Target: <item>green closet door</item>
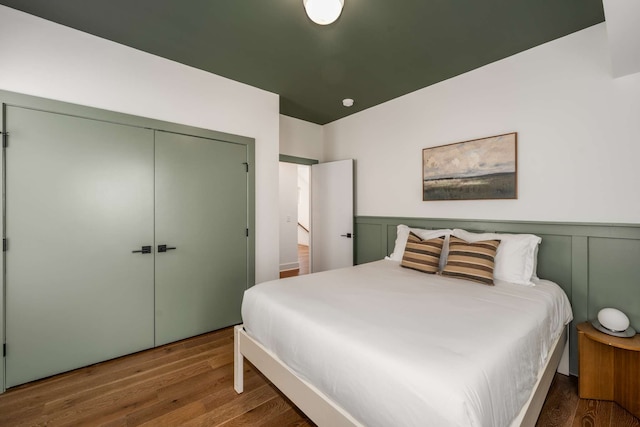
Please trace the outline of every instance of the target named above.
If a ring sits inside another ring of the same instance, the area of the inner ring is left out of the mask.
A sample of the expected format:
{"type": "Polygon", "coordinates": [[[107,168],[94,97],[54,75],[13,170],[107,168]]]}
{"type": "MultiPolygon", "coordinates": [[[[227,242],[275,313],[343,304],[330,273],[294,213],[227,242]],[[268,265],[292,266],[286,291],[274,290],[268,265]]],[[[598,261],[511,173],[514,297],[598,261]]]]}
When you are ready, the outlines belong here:
{"type": "Polygon", "coordinates": [[[6,106],[6,121],[11,140],[6,152],[6,235],[9,241],[6,256],[6,383],[8,387],[144,349],[153,347],[153,254],[131,253],[145,245],[153,245],[153,131],[64,115],[6,106]]]}
{"type": "Polygon", "coordinates": [[[164,132],[156,132],[156,252],[161,244],[173,249],[156,253],[155,277],[156,329],[156,346],[241,322],[240,307],[243,293],[247,285],[247,175],[246,170],[247,146],[164,132]]]}

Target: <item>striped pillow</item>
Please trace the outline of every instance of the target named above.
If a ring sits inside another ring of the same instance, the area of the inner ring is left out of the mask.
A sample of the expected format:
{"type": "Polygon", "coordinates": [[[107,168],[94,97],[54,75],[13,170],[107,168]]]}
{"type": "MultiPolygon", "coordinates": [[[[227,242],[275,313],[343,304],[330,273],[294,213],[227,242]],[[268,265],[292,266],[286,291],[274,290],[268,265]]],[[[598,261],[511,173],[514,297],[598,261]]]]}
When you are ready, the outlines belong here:
{"type": "Polygon", "coordinates": [[[476,281],[488,285],[494,285],[493,279],[494,261],[500,240],[488,240],[471,243],[451,235],[449,243],[449,250],[447,263],[441,275],[476,281]]]}
{"type": "Polygon", "coordinates": [[[439,261],[444,242],[444,237],[435,238],[427,240],[424,240],[410,231],[401,263],[401,266],[427,273],[434,274],[439,272],[439,261]]]}

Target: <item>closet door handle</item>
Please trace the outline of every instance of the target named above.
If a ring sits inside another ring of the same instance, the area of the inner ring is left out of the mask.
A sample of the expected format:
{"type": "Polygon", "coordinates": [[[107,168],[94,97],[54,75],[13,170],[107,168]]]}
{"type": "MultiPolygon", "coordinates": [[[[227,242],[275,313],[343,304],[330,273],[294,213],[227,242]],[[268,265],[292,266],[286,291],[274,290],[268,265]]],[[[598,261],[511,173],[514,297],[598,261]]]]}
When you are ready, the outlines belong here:
{"type": "Polygon", "coordinates": [[[140,250],[135,250],[131,252],[133,253],[137,253],[148,254],[152,252],[152,247],[150,246],[142,246],[140,250]]]}
{"type": "Polygon", "coordinates": [[[169,250],[174,250],[178,248],[174,247],[169,247],[166,245],[158,245],[158,252],[166,252],[169,250]]]}

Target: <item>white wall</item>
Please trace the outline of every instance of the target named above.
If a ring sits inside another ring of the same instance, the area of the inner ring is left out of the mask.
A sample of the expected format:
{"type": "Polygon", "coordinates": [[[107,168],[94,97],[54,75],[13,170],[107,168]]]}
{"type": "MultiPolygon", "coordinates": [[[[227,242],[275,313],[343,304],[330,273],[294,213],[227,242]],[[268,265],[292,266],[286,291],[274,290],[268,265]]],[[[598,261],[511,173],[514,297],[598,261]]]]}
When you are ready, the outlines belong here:
{"type": "Polygon", "coordinates": [[[638,195],[640,147],[640,73],[616,79],[612,79],[605,24],[600,24],[329,124],[324,127],[326,160],[356,158],[356,215],[420,216],[425,217],[636,223],[640,222],[640,199],[638,195]],[[505,201],[455,201],[423,202],[421,190],[421,152],[424,148],[505,133],[518,131],[518,199],[505,201]]]}
{"type": "Polygon", "coordinates": [[[90,106],[251,137],[256,139],[256,281],[260,282],[278,277],[278,204],[273,202],[278,198],[279,100],[278,95],[130,48],[4,7],[0,5],[0,39],[2,43],[2,64],[0,68],[0,89],[90,106]]]}
{"type": "Polygon", "coordinates": [[[297,240],[298,204],[298,165],[290,163],[281,162],[279,165],[279,182],[280,220],[279,224],[280,236],[280,271],[298,268],[297,240]]]}
{"type": "Polygon", "coordinates": [[[640,2],[636,0],[603,0],[603,2],[606,24],[613,74],[616,77],[624,76],[640,72],[640,27],[637,22],[640,17],[640,2]]]}
{"type": "Polygon", "coordinates": [[[316,160],[322,162],[324,158],[323,127],[319,125],[309,122],[287,116],[280,115],[280,154],[316,160]]]}

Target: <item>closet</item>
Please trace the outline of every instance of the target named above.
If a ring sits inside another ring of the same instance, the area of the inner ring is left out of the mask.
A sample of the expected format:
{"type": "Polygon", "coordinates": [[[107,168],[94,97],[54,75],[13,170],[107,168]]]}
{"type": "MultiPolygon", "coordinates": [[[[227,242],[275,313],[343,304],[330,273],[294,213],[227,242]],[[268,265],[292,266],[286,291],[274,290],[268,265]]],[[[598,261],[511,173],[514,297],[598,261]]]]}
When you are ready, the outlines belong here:
{"type": "Polygon", "coordinates": [[[4,104],[4,128],[8,135],[8,147],[4,148],[5,224],[6,247],[4,272],[6,348],[5,385],[9,387],[241,322],[241,298],[252,277],[249,233],[253,216],[249,199],[253,190],[252,175],[248,173],[253,157],[253,140],[246,138],[60,103],[29,99],[28,106],[4,104]],[[33,108],[45,104],[49,109],[33,108]]]}
{"type": "Polygon", "coordinates": [[[246,146],[157,131],[155,145],[156,176],[155,187],[156,211],[155,314],[155,346],[240,322],[240,306],[243,294],[247,284],[247,197],[246,146]],[[167,245],[167,252],[158,251],[159,245],[167,245]]]}

